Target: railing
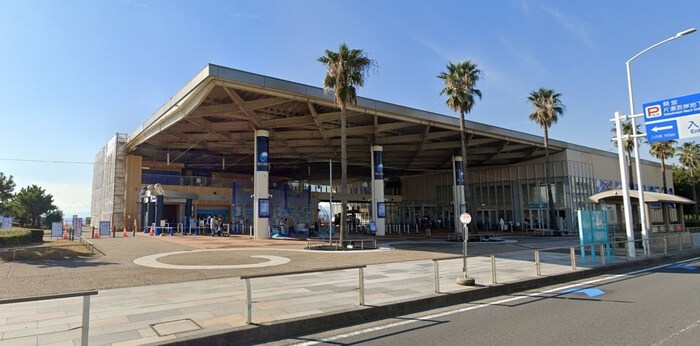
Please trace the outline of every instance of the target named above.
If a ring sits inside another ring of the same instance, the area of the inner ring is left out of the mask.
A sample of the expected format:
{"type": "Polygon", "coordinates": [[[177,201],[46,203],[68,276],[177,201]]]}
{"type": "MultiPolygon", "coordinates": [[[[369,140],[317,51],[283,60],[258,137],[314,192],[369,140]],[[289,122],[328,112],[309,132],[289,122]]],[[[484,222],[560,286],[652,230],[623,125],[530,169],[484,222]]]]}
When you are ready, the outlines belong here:
{"type": "Polygon", "coordinates": [[[73,247],[84,247],[91,251],[92,255],[96,251],[104,255],[100,250],[95,247],[93,243],[86,239],[82,237],[79,238],[81,244],[68,244],[53,246],[32,246],[14,247],[10,248],[0,249],[0,253],[4,252],[7,253],[12,253],[12,261],[16,260],[18,252],[39,250],[41,252],[46,253],[50,250],[67,249],[73,247]]]}
{"type": "Polygon", "coordinates": [[[246,293],[246,324],[252,324],[252,290],[250,282],[251,279],[281,276],[304,274],[311,273],[357,269],[359,270],[358,281],[359,297],[358,295],[359,305],[365,305],[364,292],[364,269],[366,265],[360,266],[352,266],[329,268],[324,269],[308,270],[297,271],[281,273],[250,275],[242,276],[239,278],[245,281],[246,293]]]}
{"type": "Polygon", "coordinates": [[[103,252],[96,248],[94,244],[89,240],[81,236],[79,239],[80,243],[87,248],[90,249],[90,250],[93,255],[95,251],[99,252],[100,254],[105,255],[103,252]]]}
{"type": "Polygon", "coordinates": [[[38,296],[32,297],[18,298],[4,299],[0,300],[0,305],[20,303],[36,301],[59,299],[78,297],[83,297],[82,321],[81,346],[87,346],[89,343],[88,339],[89,331],[90,296],[98,294],[98,291],[86,291],[84,292],[80,292],[61,294],[38,296]]]}
{"type": "MultiPolygon", "coordinates": [[[[614,260],[614,256],[617,256],[616,252],[620,250],[624,251],[625,261],[630,261],[630,252],[634,251],[636,256],[636,249],[629,249],[638,245],[644,249],[643,256],[650,257],[654,253],[663,253],[665,255],[669,255],[669,247],[673,248],[682,254],[684,251],[684,242],[683,235],[687,236],[689,233],[682,233],[659,237],[652,237],[647,240],[638,239],[633,241],[623,240],[588,244],[584,245],[576,245],[504,252],[498,255],[504,255],[527,252],[533,251],[535,275],[538,277],[542,276],[541,259],[542,252],[555,252],[563,250],[568,250],[572,271],[577,271],[577,261],[576,248],[579,248],[579,256],[585,261],[587,250],[585,249],[590,249],[590,255],[591,259],[595,258],[597,252],[600,265],[606,265],[607,260],[614,260]]],[[[464,255],[460,255],[433,259],[434,285],[434,289],[435,293],[441,293],[440,288],[440,275],[439,262],[449,260],[464,259],[464,255]]],[[[497,277],[496,255],[491,253],[490,258],[491,280],[493,284],[498,284],[497,277]]],[[[686,247],[697,248],[695,237],[691,234],[689,236],[691,245],[686,247]]],[[[474,258],[484,257],[484,255],[478,255],[474,256],[467,256],[467,259],[474,258]]]]}

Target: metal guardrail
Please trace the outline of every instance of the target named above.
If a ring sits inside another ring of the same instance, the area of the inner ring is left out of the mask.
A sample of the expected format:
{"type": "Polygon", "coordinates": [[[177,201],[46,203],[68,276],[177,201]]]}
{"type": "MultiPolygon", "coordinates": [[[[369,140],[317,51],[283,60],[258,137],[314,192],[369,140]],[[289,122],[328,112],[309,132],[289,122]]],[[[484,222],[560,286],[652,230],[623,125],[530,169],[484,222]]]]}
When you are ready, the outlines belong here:
{"type": "MultiPolygon", "coordinates": [[[[364,244],[367,242],[372,243],[373,249],[377,249],[377,243],[376,238],[349,238],[342,241],[343,244],[353,245],[354,249],[354,243],[360,243],[360,250],[364,250],[364,244]]],[[[320,243],[322,246],[326,244],[326,240],[328,240],[328,245],[333,246],[335,241],[336,250],[340,242],[338,238],[331,239],[320,237],[315,237],[311,238],[306,238],[307,242],[307,249],[311,249],[312,242],[316,245],[320,243]]]]}
{"type": "Polygon", "coordinates": [[[80,243],[91,251],[92,255],[96,251],[105,256],[106,254],[101,251],[97,248],[95,246],[91,241],[81,236],[79,239],[80,243]]]}
{"type": "Polygon", "coordinates": [[[364,269],[367,265],[363,265],[359,266],[350,266],[329,268],[310,270],[305,270],[288,272],[251,275],[242,276],[239,278],[245,281],[246,293],[246,324],[252,324],[252,290],[250,282],[251,279],[273,277],[280,276],[295,275],[311,273],[347,270],[354,269],[358,269],[358,287],[359,291],[358,295],[359,305],[365,305],[364,288],[364,269]]]}
{"type": "Polygon", "coordinates": [[[78,297],[83,297],[82,321],[81,344],[83,346],[87,346],[89,343],[89,323],[90,301],[90,296],[98,294],[98,291],[83,291],[85,292],[80,292],[38,296],[32,297],[0,299],[0,305],[22,303],[36,301],[59,299],[78,297]]]}
{"type": "MultiPolygon", "coordinates": [[[[578,245],[511,251],[499,253],[499,255],[527,252],[532,251],[534,256],[535,276],[542,276],[541,267],[541,253],[563,250],[569,250],[569,254],[572,272],[577,270],[576,252],[576,248],[580,248],[584,252],[586,247],[591,249],[591,257],[594,257],[596,251],[599,253],[600,262],[601,266],[606,264],[606,257],[617,248],[621,249],[624,248],[625,261],[630,261],[630,252],[635,250],[631,250],[630,246],[635,246],[640,243],[644,249],[644,257],[650,257],[654,251],[654,245],[662,244],[663,254],[668,256],[669,250],[669,243],[677,244],[678,253],[683,253],[684,249],[683,244],[683,235],[690,235],[691,247],[695,249],[697,246],[694,235],[687,233],[679,233],[661,237],[651,237],[646,240],[639,239],[632,241],[624,240],[578,245]]],[[[453,256],[433,259],[434,283],[434,289],[435,293],[440,293],[440,289],[439,262],[449,260],[464,259],[463,255],[453,256]]],[[[490,263],[492,284],[497,284],[496,254],[490,254],[490,263]]],[[[473,255],[466,258],[484,257],[484,255],[473,255]]]]}

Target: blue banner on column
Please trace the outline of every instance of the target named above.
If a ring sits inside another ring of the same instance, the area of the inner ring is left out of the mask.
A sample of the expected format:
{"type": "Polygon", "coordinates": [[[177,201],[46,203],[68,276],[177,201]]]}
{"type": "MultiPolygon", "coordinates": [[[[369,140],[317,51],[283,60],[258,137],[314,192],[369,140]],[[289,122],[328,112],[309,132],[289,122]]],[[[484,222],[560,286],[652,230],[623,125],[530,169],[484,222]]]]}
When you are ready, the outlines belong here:
{"type": "Polygon", "coordinates": [[[261,218],[269,218],[270,216],[270,208],[269,199],[259,199],[258,202],[259,202],[258,207],[259,207],[258,212],[258,217],[261,218]]]}
{"type": "Polygon", "coordinates": [[[454,161],[454,165],[455,165],[454,169],[455,175],[455,184],[459,186],[464,185],[464,177],[462,161],[454,161]]]}
{"type": "Polygon", "coordinates": [[[377,217],[380,218],[385,218],[386,216],[386,209],[385,202],[377,202],[377,217]]]}
{"type": "Polygon", "coordinates": [[[264,136],[257,136],[256,139],[256,171],[269,171],[269,161],[268,144],[269,138],[264,136]]]}
{"type": "Polygon", "coordinates": [[[381,151],[374,151],[374,179],[377,180],[383,180],[383,164],[382,160],[383,156],[383,152],[381,151]]]}

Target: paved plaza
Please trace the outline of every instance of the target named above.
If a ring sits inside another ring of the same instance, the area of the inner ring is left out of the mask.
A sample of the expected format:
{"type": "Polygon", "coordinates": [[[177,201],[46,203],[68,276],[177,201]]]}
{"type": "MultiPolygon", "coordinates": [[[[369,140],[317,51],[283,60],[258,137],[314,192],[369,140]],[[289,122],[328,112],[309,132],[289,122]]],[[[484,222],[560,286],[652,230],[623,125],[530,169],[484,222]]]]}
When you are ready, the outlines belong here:
{"type": "MultiPolygon", "coordinates": [[[[94,240],[96,246],[106,254],[87,259],[68,260],[64,263],[0,263],[2,298],[98,289],[99,293],[90,300],[90,345],[137,345],[162,342],[244,326],[246,317],[245,286],[239,276],[276,273],[343,266],[368,265],[364,270],[365,304],[370,307],[435,295],[433,259],[452,257],[461,253],[461,244],[442,240],[411,242],[399,241],[382,244],[382,250],[343,252],[324,252],[303,250],[307,242],[270,240],[262,241],[249,240],[245,237],[218,238],[204,237],[150,237],[139,235],[134,238],[94,240]]],[[[334,312],[369,308],[358,305],[358,269],[252,279],[252,322],[257,323],[272,322],[334,312]]],[[[0,345],[80,345],[82,297],[24,303],[0,305],[0,345]]],[[[469,258],[469,275],[475,278],[478,285],[492,285],[490,253],[496,253],[497,285],[534,278],[533,249],[575,245],[574,238],[545,238],[513,237],[514,241],[499,243],[470,243],[469,253],[480,256],[469,258]]],[[[439,261],[440,294],[476,289],[456,285],[454,280],[462,274],[462,259],[439,261]]],[[[541,274],[547,276],[571,271],[571,262],[567,248],[541,253],[541,274]]],[[[577,271],[599,264],[588,257],[586,265],[577,254],[577,271]]],[[[615,261],[625,261],[624,254],[618,250],[615,261]]]]}

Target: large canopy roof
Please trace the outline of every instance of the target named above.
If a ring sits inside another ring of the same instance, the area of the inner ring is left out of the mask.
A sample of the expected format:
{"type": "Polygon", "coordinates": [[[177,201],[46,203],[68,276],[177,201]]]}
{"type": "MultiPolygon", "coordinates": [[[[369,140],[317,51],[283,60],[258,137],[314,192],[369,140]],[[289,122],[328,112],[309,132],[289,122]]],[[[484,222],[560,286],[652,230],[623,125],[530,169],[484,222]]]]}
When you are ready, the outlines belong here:
{"type": "MultiPolygon", "coordinates": [[[[141,155],[146,160],[178,162],[194,169],[201,168],[251,174],[253,169],[254,129],[270,130],[270,156],[272,174],[297,179],[325,179],[328,175],[328,160],[338,162],[340,158],[340,110],[334,104],[332,95],[325,94],[322,88],[305,85],[209,64],[146,121],[130,135],[127,147],[130,153],[141,155]]],[[[447,116],[359,97],[356,105],[350,106],[347,112],[347,144],[349,176],[369,176],[370,145],[382,145],[384,150],[383,161],[387,176],[412,174],[451,169],[451,157],[460,153],[459,119],[455,116],[447,116]]],[[[543,156],[542,137],[483,124],[467,121],[468,166],[507,165],[543,156]]],[[[554,153],[564,150],[570,144],[550,139],[550,150],[554,153]]]]}
{"type": "MultiPolygon", "coordinates": [[[[644,194],[645,203],[665,203],[688,204],[693,204],[696,202],[680,196],[668,194],[652,192],[646,191],[644,194]]],[[[612,204],[622,204],[623,194],[621,188],[616,190],[610,190],[598,193],[589,197],[590,200],[594,203],[598,203],[601,201],[612,204]]],[[[637,200],[639,199],[639,190],[630,190],[630,198],[637,200]]]]}

